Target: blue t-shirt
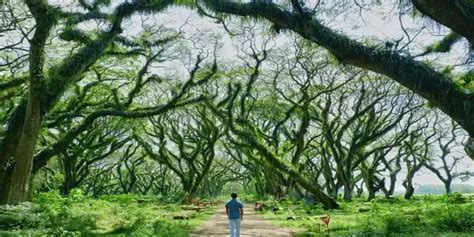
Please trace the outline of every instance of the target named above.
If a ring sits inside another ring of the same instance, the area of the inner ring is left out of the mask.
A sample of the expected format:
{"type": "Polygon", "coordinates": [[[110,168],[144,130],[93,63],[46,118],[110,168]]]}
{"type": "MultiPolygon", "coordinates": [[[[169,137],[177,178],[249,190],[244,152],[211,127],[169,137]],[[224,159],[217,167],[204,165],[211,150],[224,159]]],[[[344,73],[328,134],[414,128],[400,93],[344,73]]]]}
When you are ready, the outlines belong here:
{"type": "Polygon", "coordinates": [[[229,219],[239,219],[240,217],[240,208],[243,208],[243,204],[235,199],[232,199],[226,203],[225,206],[227,210],[228,208],[228,215],[229,219]]]}

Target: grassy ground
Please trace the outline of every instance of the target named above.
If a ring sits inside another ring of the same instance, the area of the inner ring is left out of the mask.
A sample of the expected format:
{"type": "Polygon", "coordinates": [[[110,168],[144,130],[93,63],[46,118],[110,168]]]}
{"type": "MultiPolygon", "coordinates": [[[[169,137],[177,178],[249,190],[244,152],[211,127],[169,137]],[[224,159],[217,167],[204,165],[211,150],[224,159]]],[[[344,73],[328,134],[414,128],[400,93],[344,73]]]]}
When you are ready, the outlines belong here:
{"type": "Polygon", "coordinates": [[[458,194],[453,195],[431,196],[418,196],[409,201],[399,197],[389,200],[382,198],[369,202],[362,200],[356,200],[352,202],[342,202],[340,210],[327,211],[315,205],[307,205],[299,201],[265,201],[266,206],[262,214],[267,219],[280,226],[293,228],[299,230],[299,236],[326,236],[328,230],[321,220],[321,216],[330,216],[329,232],[331,236],[474,236],[474,199],[470,196],[462,196],[458,194]],[[276,207],[278,211],[271,211],[276,207]]]}
{"type": "MultiPolygon", "coordinates": [[[[163,198],[152,196],[120,195],[106,196],[96,199],[86,197],[79,192],[73,192],[69,197],[62,197],[56,193],[43,193],[35,196],[32,202],[14,206],[0,206],[0,236],[35,235],[76,235],[95,236],[99,235],[140,236],[163,236],[178,237],[185,236],[200,225],[213,214],[216,208],[223,208],[223,203],[205,208],[200,212],[193,210],[194,206],[177,205],[173,199],[167,200],[163,198]],[[174,218],[185,218],[178,221],[174,218]]],[[[389,200],[380,198],[368,203],[361,199],[350,202],[341,202],[341,209],[327,211],[316,205],[309,205],[301,201],[283,201],[269,200],[265,202],[266,206],[261,214],[265,218],[280,226],[293,228],[299,230],[299,236],[327,236],[327,229],[320,219],[323,216],[330,216],[329,232],[331,236],[474,236],[474,197],[454,194],[437,196],[416,196],[413,200],[407,201],[400,197],[389,200]]],[[[254,198],[244,196],[240,198],[250,204],[254,198]]],[[[229,199],[222,196],[223,201],[229,199]]]]}
{"type": "Polygon", "coordinates": [[[186,206],[175,204],[157,197],[127,195],[107,196],[95,199],[85,197],[79,193],[73,194],[66,198],[54,193],[44,193],[35,197],[32,203],[25,203],[18,206],[0,206],[0,236],[27,235],[81,235],[94,236],[101,235],[164,236],[184,236],[197,227],[213,213],[215,207],[208,207],[199,212],[194,210],[192,206],[186,206]],[[180,220],[173,219],[180,218],[180,220]]]}

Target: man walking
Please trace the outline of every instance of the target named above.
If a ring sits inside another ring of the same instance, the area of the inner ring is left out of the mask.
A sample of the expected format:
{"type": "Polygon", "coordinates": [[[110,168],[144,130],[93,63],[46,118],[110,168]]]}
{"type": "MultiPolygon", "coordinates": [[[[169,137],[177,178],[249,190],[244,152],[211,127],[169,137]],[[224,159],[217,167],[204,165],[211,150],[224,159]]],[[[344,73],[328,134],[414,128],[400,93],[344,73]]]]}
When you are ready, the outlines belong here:
{"type": "Polygon", "coordinates": [[[238,193],[234,192],[231,195],[232,199],[231,200],[227,202],[225,206],[227,215],[229,219],[229,223],[230,235],[232,237],[239,237],[240,235],[240,226],[241,222],[243,219],[243,204],[239,201],[237,199],[237,194],[238,193]]]}

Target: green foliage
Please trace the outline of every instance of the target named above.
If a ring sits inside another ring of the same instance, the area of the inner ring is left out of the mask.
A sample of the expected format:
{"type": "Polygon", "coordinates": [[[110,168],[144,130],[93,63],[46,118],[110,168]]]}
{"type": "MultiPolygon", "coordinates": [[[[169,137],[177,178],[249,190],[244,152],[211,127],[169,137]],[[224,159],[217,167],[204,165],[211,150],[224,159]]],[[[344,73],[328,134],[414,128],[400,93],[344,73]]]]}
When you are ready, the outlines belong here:
{"type": "Polygon", "coordinates": [[[153,227],[153,235],[157,235],[165,237],[182,236],[186,236],[189,231],[193,229],[192,226],[186,223],[179,222],[175,222],[165,219],[161,218],[154,220],[153,227]]]}
{"type": "Polygon", "coordinates": [[[170,203],[172,200],[157,196],[146,196],[128,195],[106,196],[97,200],[83,195],[82,190],[74,189],[65,197],[56,192],[41,193],[33,197],[33,203],[25,203],[15,206],[0,206],[0,235],[87,235],[108,234],[146,236],[156,235],[161,236],[185,236],[211,214],[207,212],[192,213],[193,218],[187,220],[173,220],[174,215],[192,215],[185,212],[182,206],[170,203]]]}
{"type": "Polygon", "coordinates": [[[405,215],[401,215],[398,213],[388,213],[382,216],[382,221],[384,225],[384,231],[387,233],[414,233],[419,231],[421,227],[425,226],[423,219],[418,213],[412,213],[405,215]]]}
{"type": "Polygon", "coordinates": [[[80,203],[86,199],[80,190],[73,190],[68,198],[60,196],[58,192],[52,192],[40,194],[37,198],[36,202],[40,205],[44,218],[48,224],[44,227],[51,229],[53,233],[76,232],[88,232],[96,228],[96,221],[98,217],[96,214],[88,212],[86,209],[72,207],[76,203],[80,203]]]}
{"type": "Polygon", "coordinates": [[[145,225],[145,221],[143,216],[138,216],[137,218],[132,221],[128,222],[121,223],[118,225],[114,226],[115,228],[111,231],[108,233],[113,234],[127,234],[129,235],[135,232],[145,225]]]}
{"type": "Polygon", "coordinates": [[[441,231],[463,232],[474,231],[474,205],[470,204],[471,205],[446,205],[440,208],[433,210],[433,221],[432,219],[433,226],[435,226],[441,231]]]}
{"type": "Polygon", "coordinates": [[[176,0],[173,2],[177,5],[180,5],[192,7],[195,5],[195,0],[176,0]]]}
{"type": "Polygon", "coordinates": [[[433,45],[427,48],[427,51],[431,52],[435,52],[444,53],[449,52],[454,44],[458,41],[462,39],[462,37],[458,34],[454,32],[452,32],[446,36],[440,41],[433,45]]]}
{"type": "Polygon", "coordinates": [[[319,217],[326,215],[331,216],[330,232],[336,236],[416,236],[420,235],[430,236],[448,235],[452,233],[460,234],[472,234],[474,230],[474,205],[471,201],[471,196],[465,196],[456,193],[448,195],[440,195],[416,196],[411,200],[406,200],[401,197],[387,199],[380,197],[368,202],[362,199],[341,203],[341,210],[324,211],[317,205],[309,205],[299,201],[284,201],[280,202],[273,200],[266,202],[270,207],[264,210],[263,216],[279,225],[299,229],[299,236],[317,236],[326,231],[319,217]],[[271,208],[276,205],[280,210],[272,213],[271,208]],[[361,212],[362,207],[368,211],[361,212]],[[291,220],[287,219],[291,216],[291,220]]]}
{"type": "Polygon", "coordinates": [[[39,215],[40,210],[39,206],[31,203],[22,203],[15,206],[6,205],[4,206],[0,206],[0,229],[5,230],[16,229],[31,228],[39,226],[44,226],[45,224],[44,219],[42,219],[40,213],[39,215]]]}
{"type": "Polygon", "coordinates": [[[448,204],[462,204],[467,202],[467,199],[462,194],[458,193],[452,193],[448,194],[445,194],[441,196],[441,200],[448,204]]]}

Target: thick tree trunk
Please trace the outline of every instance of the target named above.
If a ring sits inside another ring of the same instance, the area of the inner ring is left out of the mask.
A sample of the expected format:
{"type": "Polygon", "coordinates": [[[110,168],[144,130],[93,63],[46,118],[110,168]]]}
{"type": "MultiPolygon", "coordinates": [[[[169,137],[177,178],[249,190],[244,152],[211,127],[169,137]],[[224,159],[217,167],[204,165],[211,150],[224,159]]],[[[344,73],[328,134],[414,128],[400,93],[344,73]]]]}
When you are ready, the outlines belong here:
{"type": "MultiPolygon", "coordinates": [[[[51,16],[48,8],[44,1],[27,0],[26,3],[36,22],[36,28],[33,37],[30,41],[29,60],[29,92],[24,115],[24,123],[20,125],[21,119],[14,121],[14,127],[21,128],[10,136],[14,138],[12,141],[5,141],[9,145],[2,147],[8,150],[6,159],[10,159],[9,157],[12,152],[15,163],[11,176],[7,178],[9,181],[0,195],[3,196],[2,201],[9,204],[16,204],[28,200],[30,194],[31,182],[31,172],[33,164],[33,156],[35,152],[36,143],[40,130],[42,119],[42,85],[44,81],[44,72],[43,70],[45,58],[44,50],[46,41],[53,26],[54,20],[51,16]]],[[[19,106],[15,112],[15,116],[21,116],[23,107],[19,106]]]]}
{"type": "Polygon", "coordinates": [[[415,191],[412,181],[412,177],[407,177],[407,178],[403,183],[404,188],[405,186],[406,191],[404,197],[406,200],[410,200],[413,196],[415,191]]]}
{"type": "MultiPolygon", "coordinates": [[[[375,184],[374,180],[371,176],[370,178],[367,178],[366,182],[366,186],[368,193],[368,201],[375,199],[376,195],[375,184]]],[[[372,175],[371,173],[370,175],[372,175]]]]}
{"type": "Polygon", "coordinates": [[[76,182],[74,175],[75,162],[74,161],[75,157],[68,156],[67,153],[65,153],[61,155],[61,162],[64,175],[64,178],[63,183],[61,189],[61,194],[64,195],[68,195],[71,189],[73,189],[76,182]]]}
{"type": "Polygon", "coordinates": [[[18,204],[16,203],[27,201],[30,193],[31,177],[30,178],[33,162],[33,157],[35,150],[36,143],[41,124],[41,110],[40,112],[41,104],[41,83],[37,81],[30,82],[30,92],[25,117],[25,122],[21,131],[21,136],[14,155],[15,165],[10,181],[6,189],[6,197],[5,202],[9,204],[18,204]]]}
{"type": "Polygon", "coordinates": [[[353,187],[353,185],[349,183],[344,183],[344,192],[343,197],[345,201],[352,201],[353,187]]]}
{"type": "Polygon", "coordinates": [[[14,153],[16,149],[21,136],[22,128],[23,127],[26,110],[27,98],[25,102],[21,103],[17,108],[8,123],[8,129],[6,133],[6,136],[3,140],[0,149],[0,203],[6,203],[7,186],[8,186],[12,177],[12,165],[14,161],[14,153]]]}
{"type": "Polygon", "coordinates": [[[393,196],[395,189],[397,179],[396,175],[390,175],[390,185],[389,189],[387,193],[389,196],[393,196]]]}
{"type": "Polygon", "coordinates": [[[62,187],[61,188],[61,194],[65,196],[69,194],[72,189],[76,188],[75,182],[74,181],[70,179],[66,179],[63,183],[62,187]]]}
{"type": "Polygon", "coordinates": [[[373,190],[369,190],[368,193],[369,194],[368,197],[368,201],[370,201],[374,199],[375,199],[376,195],[376,194],[373,190]]]}
{"type": "Polygon", "coordinates": [[[410,186],[407,186],[406,191],[404,197],[406,200],[410,200],[413,196],[414,192],[414,187],[412,185],[408,185],[410,186]]]}
{"type": "Polygon", "coordinates": [[[450,192],[451,194],[451,187],[452,179],[447,178],[449,179],[445,180],[444,184],[445,186],[445,192],[449,194],[450,192]]]}
{"type": "Polygon", "coordinates": [[[9,166],[13,159],[16,148],[20,139],[26,111],[26,107],[28,100],[26,97],[15,110],[15,111],[11,117],[8,122],[8,128],[6,133],[6,137],[3,139],[0,148],[0,180],[2,180],[2,175],[5,174],[9,166]]]}
{"type": "Polygon", "coordinates": [[[344,174],[341,174],[341,180],[343,184],[344,191],[343,195],[343,199],[346,201],[352,201],[353,197],[354,184],[352,181],[352,174],[349,172],[344,172],[344,174]]]}

